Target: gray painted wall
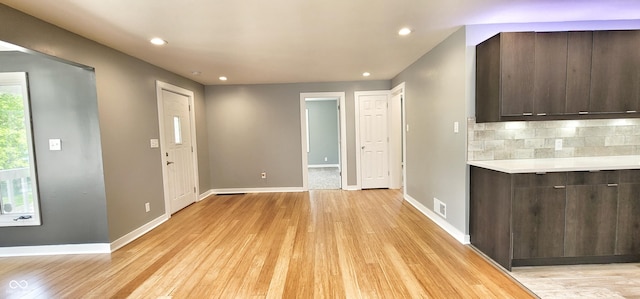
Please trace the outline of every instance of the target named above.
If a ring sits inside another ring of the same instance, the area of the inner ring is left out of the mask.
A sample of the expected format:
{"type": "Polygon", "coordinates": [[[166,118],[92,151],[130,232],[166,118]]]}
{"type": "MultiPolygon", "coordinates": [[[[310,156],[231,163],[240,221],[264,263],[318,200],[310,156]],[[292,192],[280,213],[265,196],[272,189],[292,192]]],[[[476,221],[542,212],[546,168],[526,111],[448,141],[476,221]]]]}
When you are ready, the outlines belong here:
{"type": "Polygon", "coordinates": [[[346,128],[348,168],[348,185],[356,185],[355,152],[354,92],[370,90],[390,90],[390,81],[374,81],[248,85],[207,86],[205,90],[206,100],[206,114],[208,129],[211,186],[216,189],[233,188],[296,187],[302,187],[302,154],[300,108],[300,93],[313,92],[346,92],[346,128]],[[268,173],[266,181],[260,178],[262,170],[268,173]]]}
{"type": "MultiPolygon", "coordinates": [[[[207,131],[204,109],[204,86],[197,83],[47,23],[0,4],[0,39],[20,46],[95,68],[102,155],[108,224],[109,240],[114,241],[164,214],[164,205],[160,151],[149,147],[149,138],[159,138],[155,81],[160,80],[194,91],[199,167],[199,185],[202,193],[210,189],[207,131]],[[151,212],[145,214],[144,205],[147,201],[151,204],[151,212]]],[[[56,236],[65,233],[57,230],[48,232],[53,236],[46,240],[35,239],[34,244],[65,244],[66,240],[56,236]]],[[[72,113],[83,113],[75,107],[69,107],[72,113]]],[[[58,197],[66,197],[67,193],[59,193],[58,197]]],[[[72,219],[62,225],[69,227],[72,219]]]]}
{"type": "Polygon", "coordinates": [[[20,246],[50,244],[105,243],[109,241],[108,234],[105,192],[94,72],[47,58],[43,56],[26,54],[18,52],[0,52],[0,72],[27,72],[28,74],[37,173],[42,225],[25,227],[0,227],[0,246],[20,246]],[[62,151],[54,152],[48,150],[48,142],[49,138],[60,138],[62,142],[62,151]]]}
{"type": "Polygon", "coordinates": [[[468,203],[466,152],[466,108],[467,58],[465,29],[463,28],[454,33],[411,65],[392,80],[393,87],[405,81],[405,98],[406,122],[410,128],[406,135],[406,193],[433,211],[433,197],[447,204],[447,221],[462,233],[467,233],[467,201],[468,203]],[[460,133],[453,133],[454,122],[459,122],[460,133]]]}
{"type": "Polygon", "coordinates": [[[306,101],[306,105],[309,115],[308,119],[309,127],[309,142],[308,165],[339,164],[339,135],[338,112],[338,100],[323,100],[321,101],[306,101]]]}

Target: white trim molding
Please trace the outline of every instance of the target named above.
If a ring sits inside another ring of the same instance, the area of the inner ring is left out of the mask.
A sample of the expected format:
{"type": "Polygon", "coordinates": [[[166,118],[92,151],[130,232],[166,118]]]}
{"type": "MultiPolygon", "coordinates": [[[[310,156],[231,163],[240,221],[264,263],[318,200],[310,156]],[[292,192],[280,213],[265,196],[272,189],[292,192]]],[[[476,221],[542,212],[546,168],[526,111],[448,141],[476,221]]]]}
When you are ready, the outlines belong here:
{"type": "Polygon", "coordinates": [[[198,200],[196,201],[201,201],[212,195],[214,195],[216,194],[213,189],[211,189],[199,195],[198,200]]]}
{"type": "Polygon", "coordinates": [[[302,146],[302,157],[303,191],[308,191],[308,162],[307,127],[306,101],[329,100],[337,100],[339,105],[339,115],[340,145],[339,166],[341,170],[341,185],[343,190],[347,185],[347,178],[348,172],[346,128],[346,96],[345,92],[322,92],[304,93],[300,93],[301,134],[302,146]]]}
{"type": "Polygon", "coordinates": [[[470,244],[470,236],[465,234],[459,230],[439,216],[434,212],[430,210],[412,197],[405,193],[404,199],[413,206],[419,211],[430,219],[443,229],[450,235],[460,242],[461,244],[466,245],[470,244]]]}
{"type": "Polygon", "coordinates": [[[167,210],[166,214],[163,215],[142,226],[111,243],[110,248],[110,252],[113,252],[119,249],[140,237],[152,230],[163,223],[169,219],[169,215],[167,210]]]}
{"type": "Polygon", "coordinates": [[[74,244],[52,245],[30,246],[0,247],[0,257],[36,256],[53,255],[85,254],[106,254],[111,253],[110,246],[108,243],[90,243],[88,244],[74,244]]]}
{"type": "Polygon", "coordinates": [[[250,193],[266,193],[289,192],[305,192],[304,187],[269,187],[267,188],[232,188],[214,189],[212,190],[213,194],[229,194],[250,193]]]}

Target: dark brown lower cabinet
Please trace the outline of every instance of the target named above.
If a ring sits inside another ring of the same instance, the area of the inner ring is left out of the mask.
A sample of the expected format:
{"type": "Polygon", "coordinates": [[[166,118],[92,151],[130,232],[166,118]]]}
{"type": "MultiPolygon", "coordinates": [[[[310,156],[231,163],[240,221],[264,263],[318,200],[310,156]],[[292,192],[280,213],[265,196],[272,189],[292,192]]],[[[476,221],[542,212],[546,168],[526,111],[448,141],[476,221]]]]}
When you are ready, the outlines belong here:
{"type": "Polygon", "coordinates": [[[565,206],[565,186],[566,176],[562,173],[552,173],[548,174],[514,174],[513,202],[513,215],[519,215],[513,218],[513,259],[519,259],[557,257],[563,256],[564,251],[563,244],[564,240],[565,206]]]}
{"type": "Polygon", "coordinates": [[[613,171],[510,174],[471,166],[470,207],[470,232],[472,245],[509,270],[514,266],[591,263],[640,262],[640,183],[640,170],[625,170],[613,171]]]}
{"type": "Polygon", "coordinates": [[[615,255],[621,255],[638,254],[640,251],[640,170],[625,170],[620,172],[619,194],[618,201],[617,236],[616,246],[615,255]]]}
{"type": "Polygon", "coordinates": [[[615,185],[611,186],[603,185],[585,185],[580,186],[567,186],[566,222],[565,233],[565,256],[601,256],[614,255],[616,238],[618,189],[615,185]]]}

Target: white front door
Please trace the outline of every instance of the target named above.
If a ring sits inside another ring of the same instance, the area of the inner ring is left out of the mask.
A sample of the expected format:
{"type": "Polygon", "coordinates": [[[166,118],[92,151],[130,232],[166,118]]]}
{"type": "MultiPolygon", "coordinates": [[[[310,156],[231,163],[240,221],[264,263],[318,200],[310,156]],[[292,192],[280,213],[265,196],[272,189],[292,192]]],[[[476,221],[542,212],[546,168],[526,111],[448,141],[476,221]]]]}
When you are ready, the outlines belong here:
{"type": "Polygon", "coordinates": [[[389,92],[377,92],[369,93],[363,92],[357,94],[357,98],[359,105],[359,124],[360,146],[360,165],[361,189],[382,188],[389,188],[388,143],[388,120],[387,116],[389,92]]]}
{"type": "Polygon", "coordinates": [[[163,158],[166,176],[165,188],[168,198],[171,214],[172,214],[195,202],[196,198],[192,141],[189,99],[190,97],[163,89],[161,91],[163,114],[163,146],[163,158]]]}

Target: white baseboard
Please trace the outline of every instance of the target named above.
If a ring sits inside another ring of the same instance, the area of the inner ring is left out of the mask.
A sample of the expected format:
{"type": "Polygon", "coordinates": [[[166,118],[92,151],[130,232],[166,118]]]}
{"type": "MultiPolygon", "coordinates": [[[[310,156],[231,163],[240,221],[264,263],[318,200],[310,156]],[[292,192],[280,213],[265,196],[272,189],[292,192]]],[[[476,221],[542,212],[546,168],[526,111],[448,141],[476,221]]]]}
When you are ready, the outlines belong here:
{"type": "Polygon", "coordinates": [[[108,243],[90,243],[88,244],[75,244],[53,245],[26,246],[4,247],[0,247],[0,257],[32,256],[53,255],[84,254],[103,254],[112,252],[108,243]]]}
{"type": "Polygon", "coordinates": [[[124,246],[145,234],[155,228],[169,219],[169,214],[165,214],[131,232],[120,238],[110,244],[110,252],[116,251],[118,249],[124,246]]]}
{"type": "Polygon", "coordinates": [[[203,200],[212,195],[214,195],[216,194],[213,189],[210,189],[203,193],[198,197],[197,201],[199,201],[203,200]]]}
{"type": "Polygon", "coordinates": [[[358,187],[360,186],[354,185],[347,185],[347,186],[343,188],[343,190],[352,191],[362,190],[358,187]]]}
{"type": "Polygon", "coordinates": [[[305,190],[301,187],[268,187],[264,188],[230,188],[216,189],[212,189],[213,194],[227,194],[248,193],[264,193],[287,192],[304,192],[305,190]]]}
{"type": "Polygon", "coordinates": [[[338,164],[315,164],[311,165],[308,165],[308,168],[338,168],[341,166],[338,164]]]}
{"type": "Polygon", "coordinates": [[[412,205],[423,214],[429,218],[453,237],[461,243],[465,245],[470,244],[470,236],[463,233],[449,223],[434,212],[430,210],[412,197],[405,193],[403,198],[412,205]]]}

